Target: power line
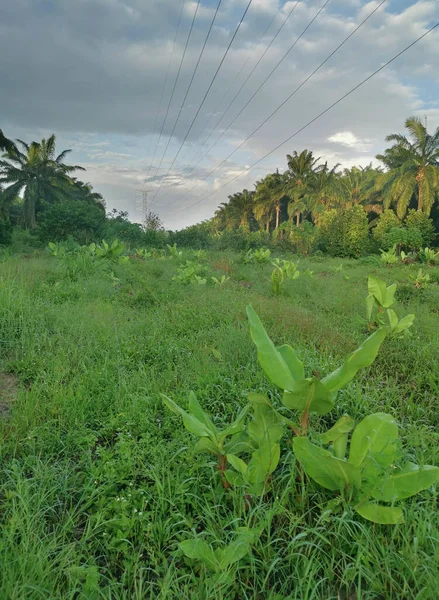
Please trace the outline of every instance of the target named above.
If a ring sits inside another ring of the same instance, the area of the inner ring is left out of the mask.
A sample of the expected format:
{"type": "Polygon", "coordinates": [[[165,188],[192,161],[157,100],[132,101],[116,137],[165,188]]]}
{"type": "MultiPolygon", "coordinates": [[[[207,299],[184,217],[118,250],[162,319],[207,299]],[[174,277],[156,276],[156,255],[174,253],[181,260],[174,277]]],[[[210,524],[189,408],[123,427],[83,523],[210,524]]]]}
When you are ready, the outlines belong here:
{"type": "Polygon", "coordinates": [[[164,181],[168,176],[194,124],[208,95],[219,72],[231,47],[241,25],[251,5],[253,0],[249,0],[247,5],[235,31],[220,62],[216,71],[213,77],[198,109],[184,138],[168,170],[166,176],[162,180],[160,184],[159,188],[154,197],[155,200],[162,187],[164,181]]]}
{"type": "MultiPolygon", "coordinates": [[[[254,72],[265,56],[299,3],[299,0],[297,0],[295,4],[281,25],[261,56],[245,79],[241,86],[227,107],[215,124],[212,130],[200,148],[196,153],[193,159],[194,161],[198,154],[202,151],[204,147],[218,127],[254,72]]],[[[243,66],[240,70],[213,112],[215,113],[240,75],[259,46],[262,40],[281,11],[284,6],[281,6],[259,39],[251,55],[246,60],[243,66]]],[[[200,135],[208,128],[214,115],[213,114],[202,130],[200,135]]],[[[199,163],[205,157],[204,156],[196,163],[194,167],[186,176],[188,177],[199,163]]],[[[189,164],[190,169],[193,163],[189,164]]]]}
{"type": "MultiPolygon", "coordinates": [[[[181,21],[183,14],[184,6],[187,0],[183,0],[181,4],[181,9],[176,32],[175,33],[174,40],[172,43],[172,48],[171,53],[169,57],[168,66],[166,72],[165,82],[163,85],[162,94],[160,99],[160,103],[156,113],[154,121],[153,134],[155,134],[155,130],[159,114],[162,108],[163,100],[165,95],[166,85],[168,82],[169,72],[171,67],[172,57],[174,56],[175,44],[177,40],[178,33],[180,30],[181,21]]],[[[152,159],[149,164],[148,175],[147,173],[146,179],[148,179],[151,172],[152,165],[153,165],[161,137],[160,137],[156,145],[152,159]]],[[[152,140],[148,151],[148,155],[151,152],[152,144],[152,140]]],[[[160,136],[163,131],[164,122],[163,121],[162,131],[160,134],[160,136]]]]}
{"type": "MultiPolygon", "coordinates": [[[[305,34],[329,2],[331,0],[326,0],[302,32],[296,39],[269,74],[255,91],[247,102],[238,113],[231,122],[214,143],[206,152],[197,163],[194,168],[198,165],[219,141],[236,121],[275,72],[291,51],[305,34]]],[[[208,177],[237,151],[242,145],[237,148],[221,163],[214,170],[201,180],[202,181],[208,177]]],[[[173,204],[189,193],[199,185],[199,183],[170,204],[171,206],[173,204]]],[[[242,143],[245,143],[250,138],[248,138],[242,143]]],[[[191,172],[193,172],[193,168],[191,172]]]]}
{"type": "Polygon", "coordinates": [[[353,88],[304,125],[270,151],[247,168],[212,192],[203,198],[192,204],[178,211],[176,211],[172,214],[177,214],[194,206],[207,199],[240,177],[259,164],[269,156],[278,150],[296,136],[331,110],[358,89],[411,48],[439,26],[438,22],[397,54],[368,76],[353,88]]]}
{"type": "MultiPolygon", "coordinates": [[[[222,0],[219,0],[212,20],[203,44],[201,51],[199,55],[184,97],[180,105],[180,108],[171,133],[168,138],[168,141],[161,161],[157,171],[158,172],[160,168],[174,134],[176,128],[178,123],[187,98],[196,74],[209,37],[222,2],[222,0]]],[[[199,7],[200,1],[199,1],[195,12],[194,21],[199,7]]]]}
{"type": "MultiPolygon", "coordinates": [[[[182,55],[177,74],[172,91],[168,105],[165,117],[160,134],[158,145],[162,136],[163,131],[168,115],[169,111],[175,92],[176,87],[178,82],[181,70],[184,60],[189,42],[193,29],[196,17],[200,4],[200,0],[198,0],[191,24],[182,55]]],[[[162,157],[159,165],[156,170],[153,180],[154,181],[157,176],[159,170],[163,161],[163,159],[169,144],[168,140],[168,144],[162,157]]]]}
{"type": "Polygon", "coordinates": [[[187,192],[175,200],[174,203],[176,202],[196,188],[199,184],[210,176],[228,160],[256,133],[294,96],[338,51],[338,50],[344,46],[347,41],[355,35],[355,34],[373,15],[387,0],[382,0],[380,4],[376,6],[362,22],[336,47],[321,64],[305,78],[278,106],[275,110],[271,112],[257,128],[238,146],[220,163],[207,175],[197,184],[187,192]]]}

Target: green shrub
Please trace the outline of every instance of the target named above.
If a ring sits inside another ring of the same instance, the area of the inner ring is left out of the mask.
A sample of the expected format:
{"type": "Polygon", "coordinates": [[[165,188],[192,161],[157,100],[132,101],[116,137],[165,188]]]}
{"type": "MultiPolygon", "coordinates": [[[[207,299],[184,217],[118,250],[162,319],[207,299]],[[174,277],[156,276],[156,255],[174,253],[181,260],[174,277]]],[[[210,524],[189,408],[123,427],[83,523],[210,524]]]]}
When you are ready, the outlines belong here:
{"type": "Polygon", "coordinates": [[[394,246],[399,254],[402,250],[407,251],[418,250],[422,245],[422,236],[420,231],[415,228],[396,227],[390,229],[383,237],[382,249],[388,250],[394,246]]]}
{"type": "Polygon", "coordinates": [[[70,237],[80,244],[85,244],[97,239],[101,236],[105,222],[105,212],[103,206],[99,204],[82,201],[77,200],[48,206],[39,214],[37,233],[42,242],[57,241],[63,241],[70,237]]]}
{"type": "Polygon", "coordinates": [[[377,242],[378,246],[383,247],[383,241],[384,237],[391,229],[401,227],[401,222],[396,215],[392,209],[386,209],[379,217],[376,222],[377,223],[372,232],[373,239],[377,242]]]}
{"type": "Polygon", "coordinates": [[[12,239],[12,227],[9,219],[0,219],[0,246],[6,246],[10,244],[12,239]]]}
{"type": "Polygon", "coordinates": [[[343,210],[338,210],[333,209],[329,210],[321,216],[318,229],[317,240],[319,249],[327,253],[332,256],[357,258],[367,253],[369,249],[368,226],[367,216],[362,207],[357,205],[343,210]]]}
{"type": "Polygon", "coordinates": [[[424,247],[426,246],[430,246],[435,238],[435,232],[434,225],[432,220],[427,214],[417,211],[413,209],[410,209],[406,218],[404,222],[407,229],[410,230],[415,229],[420,232],[422,239],[421,245],[424,247]]]}

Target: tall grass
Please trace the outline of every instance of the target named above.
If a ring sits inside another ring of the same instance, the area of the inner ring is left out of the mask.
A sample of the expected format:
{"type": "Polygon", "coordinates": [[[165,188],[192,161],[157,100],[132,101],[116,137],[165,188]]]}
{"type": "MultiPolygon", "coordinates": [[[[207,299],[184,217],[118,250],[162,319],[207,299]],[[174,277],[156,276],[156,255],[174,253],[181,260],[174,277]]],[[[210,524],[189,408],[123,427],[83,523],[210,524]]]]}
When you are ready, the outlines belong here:
{"type": "MultiPolygon", "coordinates": [[[[223,286],[183,286],[173,280],[176,261],[138,261],[109,268],[98,268],[93,261],[8,257],[0,265],[0,371],[16,376],[20,389],[8,419],[0,421],[1,481],[0,597],[7,599],[205,599],[423,599],[436,598],[439,573],[437,496],[428,491],[406,502],[406,523],[393,528],[368,524],[348,510],[329,517],[324,511],[324,496],[311,484],[305,492],[293,456],[275,478],[273,495],[248,507],[242,499],[219,489],[214,462],[206,455],[192,456],[192,440],[176,418],[161,407],[159,392],[168,394],[183,405],[191,389],[219,424],[226,422],[244,405],[246,392],[259,390],[277,394],[259,370],[245,317],[245,306],[251,301],[275,341],[292,343],[310,368],[324,375],[365,336],[364,295],[369,271],[388,281],[407,282],[398,314],[417,313],[412,338],[386,342],[375,364],[340,395],[336,412],[360,418],[376,409],[394,414],[401,426],[403,443],[417,463],[439,464],[437,392],[438,388],[439,331],[437,323],[439,288],[433,284],[423,291],[409,287],[409,265],[391,268],[345,260],[342,272],[333,269],[338,260],[301,260],[300,270],[312,269],[315,275],[286,282],[280,295],[272,295],[269,265],[245,265],[229,254],[226,262],[230,281],[223,286]],[[264,529],[251,554],[231,568],[230,577],[218,583],[202,568],[182,555],[177,543],[199,534],[216,548],[232,540],[238,526],[262,524],[264,529]]],[[[214,266],[225,263],[223,254],[208,257],[214,266]]],[[[438,279],[439,269],[429,268],[433,280],[438,279]]]]}

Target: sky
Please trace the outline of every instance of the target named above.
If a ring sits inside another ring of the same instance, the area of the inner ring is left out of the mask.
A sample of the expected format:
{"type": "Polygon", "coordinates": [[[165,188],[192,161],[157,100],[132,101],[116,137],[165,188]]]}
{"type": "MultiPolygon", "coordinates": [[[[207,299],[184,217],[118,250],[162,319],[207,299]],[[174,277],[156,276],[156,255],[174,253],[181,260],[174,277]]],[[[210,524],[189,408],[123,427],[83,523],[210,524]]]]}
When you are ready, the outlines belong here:
{"type": "Polygon", "coordinates": [[[132,221],[142,221],[141,190],[148,190],[149,207],[159,215],[167,229],[179,229],[211,217],[218,206],[231,194],[253,185],[268,172],[286,170],[286,155],[307,148],[331,166],[339,163],[344,167],[369,164],[386,146],[385,135],[404,130],[404,120],[413,114],[427,120],[429,131],[439,126],[439,27],[340,103],[252,168],[258,161],[439,21],[439,0],[386,0],[371,17],[264,125],[260,126],[382,1],[327,0],[229,0],[211,0],[0,0],[0,126],[8,137],[32,141],[56,133],[58,150],[73,149],[68,162],[86,167],[86,173],[77,173],[105,197],[107,209],[127,210],[132,221]],[[241,24],[226,55],[226,51],[242,18],[241,24]]]}

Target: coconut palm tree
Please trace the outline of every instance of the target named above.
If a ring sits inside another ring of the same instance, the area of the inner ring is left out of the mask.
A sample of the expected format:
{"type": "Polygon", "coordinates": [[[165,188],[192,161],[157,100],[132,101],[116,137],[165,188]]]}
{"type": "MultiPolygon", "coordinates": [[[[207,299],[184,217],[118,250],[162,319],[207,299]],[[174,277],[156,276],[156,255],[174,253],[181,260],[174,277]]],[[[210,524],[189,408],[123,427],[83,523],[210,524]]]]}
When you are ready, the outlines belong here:
{"type": "Polygon", "coordinates": [[[349,169],[344,169],[342,177],[339,180],[339,186],[337,198],[342,205],[348,207],[355,205],[362,205],[367,213],[373,213],[380,214],[383,210],[383,202],[381,193],[377,189],[376,184],[378,179],[383,173],[380,168],[375,168],[370,164],[365,167],[353,167],[349,169]]]}
{"type": "Polygon", "coordinates": [[[0,151],[8,152],[9,153],[17,150],[15,144],[4,135],[2,130],[0,128],[0,151]]]}
{"type": "Polygon", "coordinates": [[[288,170],[286,174],[287,181],[285,191],[289,196],[291,200],[288,209],[290,218],[296,217],[296,225],[300,225],[300,218],[303,211],[306,210],[306,203],[304,199],[306,191],[306,186],[308,181],[315,173],[318,169],[318,163],[320,159],[314,157],[312,151],[304,150],[299,155],[295,150],[293,155],[287,155],[288,170]]]}
{"type": "Polygon", "coordinates": [[[255,203],[255,217],[259,220],[264,221],[267,232],[269,229],[271,220],[274,216],[275,222],[275,230],[279,228],[282,205],[282,201],[287,197],[286,190],[286,176],[281,174],[277,171],[268,175],[256,184],[255,203]]]}
{"type": "Polygon", "coordinates": [[[307,177],[306,183],[301,204],[302,210],[310,213],[314,222],[318,221],[318,216],[325,208],[333,205],[339,195],[340,181],[340,177],[337,171],[339,164],[335,165],[332,169],[329,169],[326,162],[315,170],[311,176],[307,177]]]}
{"type": "Polygon", "coordinates": [[[72,181],[69,175],[74,170],[86,170],[79,166],[69,166],[63,162],[70,150],[66,150],[58,155],[55,154],[56,140],[54,134],[47,139],[43,139],[41,143],[33,142],[29,145],[21,140],[17,140],[22,147],[24,152],[16,148],[0,161],[0,183],[8,185],[4,193],[7,201],[11,201],[24,189],[23,202],[23,213],[22,218],[24,226],[31,228],[35,227],[37,214],[43,202],[51,203],[67,199],[71,192],[72,181]]]}
{"type": "Polygon", "coordinates": [[[255,192],[245,189],[242,191],[229,196],[228,208],[229,222],[231,228],[234,229],[240,228],[249,229],[253,214],[253,207],[255,192]]]}
{"type": "Polygon", "coordinates": [[[386,141],[395,143],[378,157],[389,170],[378,178],[376,189],[383,192],[385,209],[393,204],[400,219],[404,217],[411,202],[415,205],[418,211],[429,214],[435,201],[438,197],[439,185],[439,127],[433,135],[428,134],[426,126],[416,117],[411,117],[405,121],[405,127],[408,132],[408,138],[400,134],[392,134],[386,137],[386,141]]]}

